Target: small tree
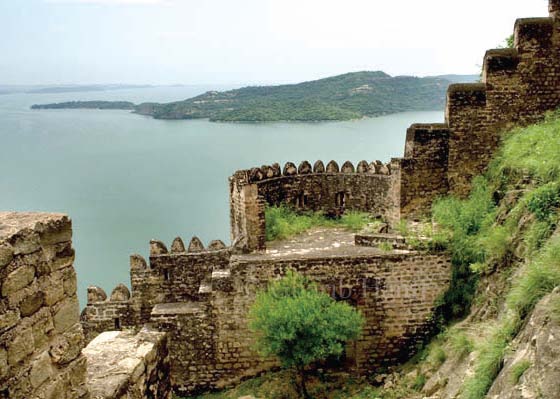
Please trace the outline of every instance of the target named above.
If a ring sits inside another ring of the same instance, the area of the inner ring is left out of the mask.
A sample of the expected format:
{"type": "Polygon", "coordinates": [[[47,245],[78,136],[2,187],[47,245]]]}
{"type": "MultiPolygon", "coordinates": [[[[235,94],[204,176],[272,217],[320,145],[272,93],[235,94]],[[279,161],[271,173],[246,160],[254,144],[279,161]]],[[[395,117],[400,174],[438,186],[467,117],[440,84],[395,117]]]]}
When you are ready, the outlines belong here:
{"type": "Polygon", "coordinates": [[[306,385],[306,366],[314,362],[333,356],[338,357],[344,352],[345,344],[350,340],[356,339],[360,335],[363,324],[363,317],[359,312],[346,303],[337,302],[325,293],[318,290],[315,284],[296,272],[288,271],[285,277],[270,284],[267,290],[258,294],[249,314],[249,328],[254,332],[259,353],[264,356],[276,356],[284,367],[294,369],[300,377],[300,384],[296,384],[299,392],[306,398],[310,398],[306,385]]]}

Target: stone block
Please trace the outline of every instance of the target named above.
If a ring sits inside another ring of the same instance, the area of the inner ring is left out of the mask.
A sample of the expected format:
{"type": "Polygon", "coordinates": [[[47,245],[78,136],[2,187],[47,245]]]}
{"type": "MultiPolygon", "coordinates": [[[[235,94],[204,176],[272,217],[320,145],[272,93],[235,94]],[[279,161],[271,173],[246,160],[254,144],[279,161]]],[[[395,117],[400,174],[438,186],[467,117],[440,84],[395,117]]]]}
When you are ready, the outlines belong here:
{"type": "Polygon", "coordinates": [[[34,280],[35,274],[35,267],[28,265],[26,265],[15,270],[9,274],[5,280],[2,285],[2,296],[5,297],[18,291],[30,284],[34,280]]]}
{"type": "Polygon", "coordinates": [[[8,345],[8,364],[11,366],[15,365],[28,356],[34,351],[34,341],[33,337],[32,330],[28,328],[22,331],[18,334],[15,337],[8,345]]]}
{"type": "Polygon", "coordinates": [[[13,258],[13,250],[12,246],[7,243],[2,243],[4,244],[0,244],[0,267],[3,267],[9,264],[13,258]]]}
{"type": "Polygon", "coordinates": [[[35,388],[39,387],[42,383],[49,379],[53,376],[54,372],[49,354],[47,352],[43,352],[32,362],[31,369],[29,377],[30,379],[31,385],[35,388]]]}
{"type": "Polygon", "coordinates": [[[51,345],[49,352],[52,358],[53,362],[59,365],[67,364],[79,356],[84,345],[84,338],[82,329],[80,324],[76,324],[74,327],[65,333],[56,337],[51,345]]]}
{"type": "Polygon", "coordinates": [[[27,317],[32,315],[40,309],[44,302],[44,293],[39,291],[34,293],[33,293],[28,296],[21,302],[20,307],[20,312],[22,317],[27,317]]]}
{"type": "Polygon", "coordinates": [[[59,333],[65,332],[67,330],[79,321],[79,308],[78,301],[76,297],[70,298],[60,303],[53,317],[55,330],[59,333]]]}
{"type": "Polygon", "coordinates": [[[0,315],[0,332],[6,331],[16,325],[20,318],[19,312],[15,310],[10,310],[0,315]]]}
{"type": "Polygon", "coordinates": [[[42,285],[42,290],[44,294],[44,301],[47,306],[51,306],[55,304],[64,298],[65,293],[64,282],[59,279],[51,279],[46,281],[46,283],[42,285]]]}

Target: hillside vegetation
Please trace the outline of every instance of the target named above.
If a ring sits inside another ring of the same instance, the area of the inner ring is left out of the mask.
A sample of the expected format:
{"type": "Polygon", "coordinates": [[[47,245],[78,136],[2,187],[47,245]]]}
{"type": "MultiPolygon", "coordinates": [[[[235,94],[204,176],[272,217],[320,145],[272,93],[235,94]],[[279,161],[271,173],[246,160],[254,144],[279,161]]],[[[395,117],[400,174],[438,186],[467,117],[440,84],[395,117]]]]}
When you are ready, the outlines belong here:
{"type": "Polygon", "coordinates": [[[451,82],[470,80],[470,76],[458,75],[448,75],[444,77],[428,77],[420,78],[408,76],[392,77],[383,72],[364,71],[345,74],[328,78],[296,84],[269,86],[255,86],[221,92],[212,91],[186,100],[168,103],[157,103],[149,102],[136,105],[127,102],[95,101],[77,101],[61,103],[34,105],[35,109],[85,108],[112,109],[132,109],[135,113],[151,116],[158,119],[191,119],[206,118],[212,121],[311,121],[348,120],[406,111],[433,110],[443,110],[447,87],[451,82]]]}
{"type": "MultiPolygon", "coordinates": [[[[453,278],[450,290],[438,303],[437,320],[440,332],[412,360],[392,372],[381,370],[367,378],[359,379],[317,372],[310,389],[315,398],[394,399],[418,399],[426,397],[445,399],[522,398],[560,398],[559,372],[560,346],[557,341],[560,334],[560,266],[560,235],[558,227],[560,200],[560,111],[548,115],[543,122],[526,128],[518,128],[507,134],[487,173],[474,179],[470,196],[465,199],[450,197],[440,199],[433,207],[432,220],[427,220],[421,235],[432,240],[434,248],[447,248],[452,258],[453,278]]],[[[291,377],[283,371],[251,380],[232,390],[205,396],[209,399],[236,398],[245,394],[265,398],[295,398],[293,390],[282,388],[281,381],[291,377]]],[[[418,230],[404,227],[400,230],[413,243],[418,230]]]]}

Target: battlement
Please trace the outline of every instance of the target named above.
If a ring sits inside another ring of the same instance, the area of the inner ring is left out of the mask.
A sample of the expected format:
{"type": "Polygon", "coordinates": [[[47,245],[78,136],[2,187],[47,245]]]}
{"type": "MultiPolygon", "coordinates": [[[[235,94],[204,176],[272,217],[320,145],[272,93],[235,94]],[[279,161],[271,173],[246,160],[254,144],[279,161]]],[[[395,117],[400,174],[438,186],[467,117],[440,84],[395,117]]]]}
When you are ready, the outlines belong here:
{"type": "Polygon", "coordinates": [[[297,166],[291,162],[286,162],[282,169],[278,163],[270,165],[264,165],[260,167],[254,167],[250,169],[237,171],[230,179],[234,179],[240,184],[258,183],[259,182],[274,179],[297,176],[299,175],[303,176],[313,174],[345,174],[360,173],[369,174],[390,175],[390,164],[383,164],[380,160],[369,162],[363,160],[358,163],[356,167],[349,161],[344,162],[341,168],[336,161],[332,160],[328,162],[326,168],[322,160],[317,160],[312,167],[309,161],[303,161],[297,166]]]}
{"type": "Polygon", "coordinates": [[[549,49],[552,45],[552,37],[554,30],[554,19],[549,17],[543,18],[528,18],[518,19],[515,24],[514,33],[514,40],[515,46],[520,52],[531,51],[535,51],[541,49],[549,49]]]}

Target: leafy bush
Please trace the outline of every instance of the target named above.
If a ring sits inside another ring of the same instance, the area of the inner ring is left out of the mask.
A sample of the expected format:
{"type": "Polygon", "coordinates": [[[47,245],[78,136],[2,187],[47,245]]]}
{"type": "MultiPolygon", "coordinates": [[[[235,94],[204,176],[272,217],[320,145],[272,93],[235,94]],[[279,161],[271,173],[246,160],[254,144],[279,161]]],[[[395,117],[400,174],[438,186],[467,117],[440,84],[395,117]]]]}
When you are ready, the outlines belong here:
{"type": "Polygon", "coordinates": [[[316,286],[300,274],[290,271],[282,279],[272,282],[266,291],[259,293],[249,313],[249,328],[255,334],[256,346],[260,354],[266,357],[275,355],[284,367],[296,369],[300,376],[301,384],[298,388],[304,396],[308,397],[306,385],[306,366],[319,360],[341,356],[348,341],[355,339],[360,335],[364,321],[362,315],[348,304],[335,301],[325,293],[319,292],[316,286]]]}

